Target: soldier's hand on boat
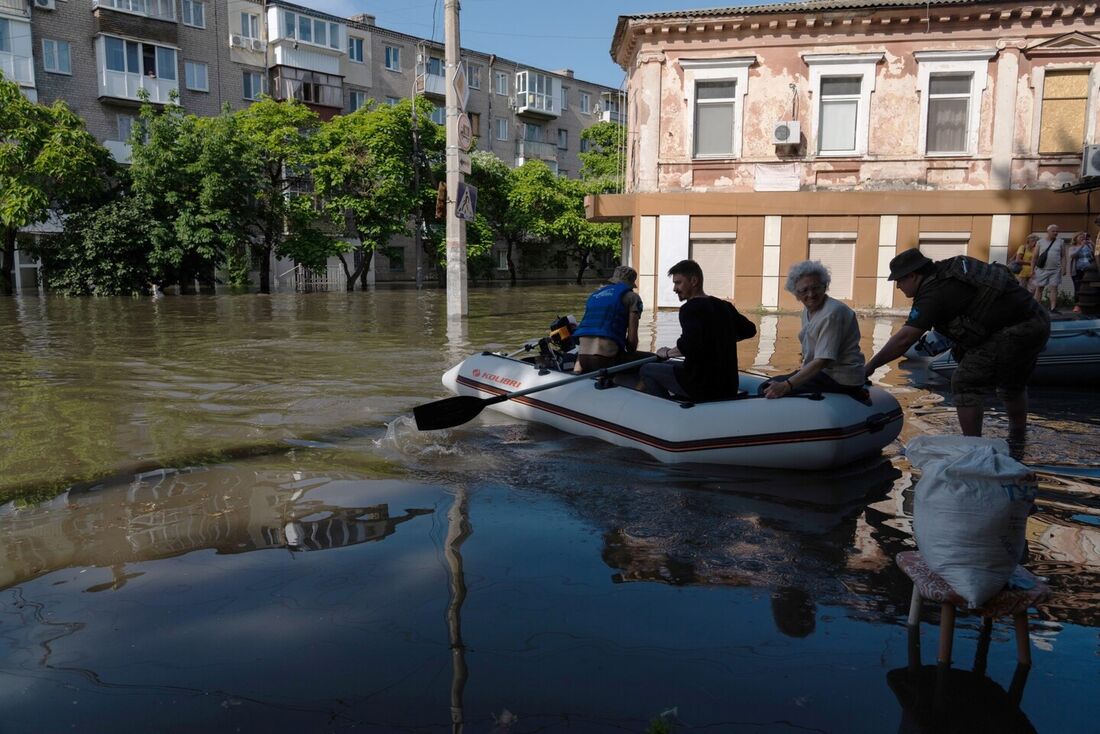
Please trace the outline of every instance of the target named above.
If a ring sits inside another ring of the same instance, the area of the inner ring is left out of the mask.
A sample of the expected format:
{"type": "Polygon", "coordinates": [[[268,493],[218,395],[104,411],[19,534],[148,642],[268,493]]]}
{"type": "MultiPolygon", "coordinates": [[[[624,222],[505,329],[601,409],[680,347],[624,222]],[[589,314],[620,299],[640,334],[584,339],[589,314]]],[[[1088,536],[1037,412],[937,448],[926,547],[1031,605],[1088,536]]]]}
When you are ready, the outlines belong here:
{"type": "Polygon", "coordinates": [[[656,352],[657,357],[661,360],[665,360],[669,359],[670,355],[670,349],[667,347],[660,347],[656,352]]]}

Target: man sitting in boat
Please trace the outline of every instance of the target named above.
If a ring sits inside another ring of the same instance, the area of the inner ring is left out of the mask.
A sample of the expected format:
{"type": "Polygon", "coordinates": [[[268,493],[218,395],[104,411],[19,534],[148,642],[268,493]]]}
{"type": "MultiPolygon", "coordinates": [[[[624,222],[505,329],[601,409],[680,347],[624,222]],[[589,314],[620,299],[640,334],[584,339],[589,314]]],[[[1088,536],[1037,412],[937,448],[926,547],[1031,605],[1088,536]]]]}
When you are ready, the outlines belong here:
{"type": "Polygon", "coordinates": [[[579,339],[578,358],[574,368],[575,372],[588,372],[612,366],[617,363],[622,355],[636,351],[638,343],[638,324],[643,305],[639,295],[634,290],[637,279],[637,272],[629,266],[621,265],[616,267],[608,283],[591,294],[587,300],[584,315],[580,324],[572,335],[579,339]]]}
{"type": "Polygon", "coordinates": [[[880,366],[900,357],[924,332],[933,327],[954,341],[953,351],[959,365],[952,377],[951,387],[962,432],[968,436],[982,436],[983,395],[994,388],[1003,401],[1008,418],[1010,442],[1025,440],[1027,418],[1026,385],[1050,334],[1050,319],[1044,308],[1022,288],[1007,268],[962,255],[934,263],[917,249],[909,249],[891,259],[889,277],[913,304],[906,322],[866,364],[865,373],[869,376],[880,366]]]}
{"type": "Polygon", "coordinates": [[[694,260],[682,260],[669,269],[674,291],[683,304],[678,312],[682,333],[674,347],[662,347],[656,351],[661,360],[682,356],[683,364],[651,363],[642,366],[640,373],[643,391],[654,395],[698,402],[733,399],[737,397],[739,387],[738,378],[737,342],[756,335],[756,326],[727,301],[706,294],[703,290],[703,272],[694,260]]]}
{"type": "Polygon", "coordinates": [[[785,287],[804,305],[799,336],[803,358],[802,367],[797,371],[770,380],[760,385],[760,392],[770,399],[779,398],[798,393],[817,392],[831,392],[848,394],[861,399],[866,395],[864,366],[865,361],[860,349],[860,331],[855,313],[850,307],[828,296],[827,292],[831,279],[830,271],[820,262],[807,260],[795,264],[790,268],[785,287]]]}

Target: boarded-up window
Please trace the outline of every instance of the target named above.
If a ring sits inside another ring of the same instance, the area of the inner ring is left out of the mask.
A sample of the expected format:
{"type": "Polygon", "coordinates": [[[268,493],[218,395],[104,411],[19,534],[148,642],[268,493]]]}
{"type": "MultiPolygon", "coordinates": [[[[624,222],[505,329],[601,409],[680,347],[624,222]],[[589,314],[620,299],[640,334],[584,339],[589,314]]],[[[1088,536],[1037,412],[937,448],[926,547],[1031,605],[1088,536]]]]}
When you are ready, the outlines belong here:
{"type": "Polygon", "coordinates": [[[919,234],[919,250],[933,261],[937,261],[961,255],[966,255],[970,237],[969,233],[923,233],[919,234]]]}
{"type": "Polygon", "coordinates": [[[691,239],[689,257],[698,263],[705,275],[705,289],[708,294],[721,298],[734,298],[735,241],[727,235],[721,238],[691,239]]]}
{"type": "Polygon", "coordinates": [[[1084,144],[1089,71],[1083,70],[1047,70],[1045,74],[1041,115],[1039,146],[1039,153],[1076,153],[1081,151],[1084,144]]]}
{"type": "Polygon", "coordinates": [[[854,268],[856,233],[811,233],[809,243],[809,259],[819,261],[828,268],[831,276],[831,282],[828,293],[836,299],[852,300],[853,295],[854,268]]]}

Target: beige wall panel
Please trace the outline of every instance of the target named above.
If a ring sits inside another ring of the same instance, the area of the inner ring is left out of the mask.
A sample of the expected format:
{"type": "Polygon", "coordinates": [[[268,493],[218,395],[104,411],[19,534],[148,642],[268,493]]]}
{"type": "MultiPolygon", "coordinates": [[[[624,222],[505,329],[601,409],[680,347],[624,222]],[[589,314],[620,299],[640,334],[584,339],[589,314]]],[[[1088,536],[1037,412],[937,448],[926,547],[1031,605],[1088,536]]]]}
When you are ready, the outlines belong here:
{"type": "Polygon", "coordinates": [[[691,234],[700,233],[735,233],[737,230],[737,217],[733,216],[692,216],[689,227],[691,234]]]}
{"type": "Polygon", "coordinates": [[[970,232],[973,224],[973,216],[926,216],[920,217],[920,232],[970,232]]]}
{"type": "Polygon", "coordinates": [[[897,250],[899,253],[904,250],[913,248],[918,246],[918,242],[921,223],[921,218],[913,216],[898,217],[897,250]]]}
{"type": "Polygon", "coordinates": [[[839,216],[835,217],[823,216],[818,216],[808,219],[808,232],[856,232],[858,227],[859,221],[859,217],[847,217],[839,216]]]}
{"type": "Polygon", "coordinates": [[[1031,217],[1027,216],[1015,216],[1011,218],[1009,229],[1009,256],[1013,255],[1025,242],[1027,235],[1031,233],[1031,217]]]}
{"type": "Polygon", "coordinates": [[[878,248],[880,229],[880,217],[869,216],[859,218],[856,231],[857,235],[855,257],[852,305],[868,307],[875,305],[877,284],[878,248]]]}
{"type": "Polygon", "coordinates": [[[746,276],[758,278],[762,276],[763,264],[764,219],[760,217],[739,217],[738,222],[737,252],[735,261],[738,277],[746,276]]]}
{"type": "Polygon", "coordinates": [[[792,265],[807,258],[809,250],[808,241],[808,221],[806,217],[792,217],[783,217],[780,242],[781,244],[780,255],[779,286],[779,308],[786,310],[801,310],[801,305],[794,296],[785,289],[786,277],[792,265]]]}
{"type": "Polygon", "coordinates": [[[967,253],[970,256],[986,261],[989,259],[990,245],[992,226],[992,216],[974,216],[971,231],[971,237],[967,253]]]}

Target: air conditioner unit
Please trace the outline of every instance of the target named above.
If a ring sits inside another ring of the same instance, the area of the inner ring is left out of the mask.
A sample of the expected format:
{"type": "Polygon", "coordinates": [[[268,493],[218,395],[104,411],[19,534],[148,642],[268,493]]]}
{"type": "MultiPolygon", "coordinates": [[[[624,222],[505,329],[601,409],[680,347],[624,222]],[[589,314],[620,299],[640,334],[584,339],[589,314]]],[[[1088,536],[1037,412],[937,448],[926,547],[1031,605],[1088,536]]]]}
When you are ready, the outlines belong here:
{"type": "Polygon", "coordinates": [[[231,34],[230,38],[230,42],[231,46],[238,47],[246,47],[247,41],[243,36],[236,34],[231,34]]]}
{"type": "Polygon", "coordinates": [[[796,145],[800,144],[800,123],[796,120],[788,120],[786,121],[777,121],[773,127],[772,143],[778,145],[796,145]]]}
{"type": "Polygon", "coordinates": [[[1080,178],[1100,176],[1100,145],[1086,145],[1083,150],[1083,154],[1080,174],[1080,178]]]}
{"type": "Polygon", "coordinates": [[[251,39],[251,49],[254,51],[260,52],[264,51],[266,46],[265,42],[261,39],[251,39]]]}
{"type": "Polygon", "coordinates": [[[41,9],[48,10],[54,10],[56,6],[55,5],[55,0],[34,0],[34,6],[41,9]]]}

